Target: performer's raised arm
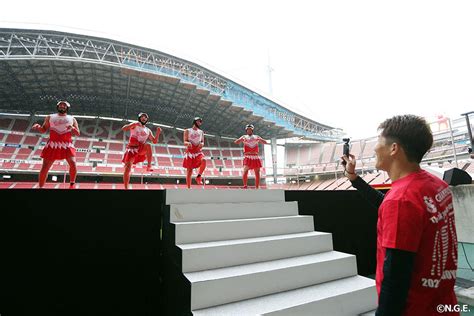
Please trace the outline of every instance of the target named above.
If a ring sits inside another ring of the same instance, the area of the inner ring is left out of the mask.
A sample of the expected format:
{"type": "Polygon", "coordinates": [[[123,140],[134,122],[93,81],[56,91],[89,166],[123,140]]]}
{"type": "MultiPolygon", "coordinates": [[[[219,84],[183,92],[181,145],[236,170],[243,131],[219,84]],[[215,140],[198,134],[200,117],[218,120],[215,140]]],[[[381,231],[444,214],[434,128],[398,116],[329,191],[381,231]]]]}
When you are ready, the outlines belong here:
{"type": "Polygon", "coordinates": [[[122,127],[122,131],[127,131],[132,129],[138,126],[139,126],[143,125],[139,122],[134,122],[127,124],[122,127]]]}
{"type": "Polygon", "coordinates": [[[148,139],[152,141],[153,144],[156,144],[158,142],[160,134],[161,134],[162,130],[160,127],[158,127],[157,126],[156,133],[155,137],[151,131],[148,139]]]}

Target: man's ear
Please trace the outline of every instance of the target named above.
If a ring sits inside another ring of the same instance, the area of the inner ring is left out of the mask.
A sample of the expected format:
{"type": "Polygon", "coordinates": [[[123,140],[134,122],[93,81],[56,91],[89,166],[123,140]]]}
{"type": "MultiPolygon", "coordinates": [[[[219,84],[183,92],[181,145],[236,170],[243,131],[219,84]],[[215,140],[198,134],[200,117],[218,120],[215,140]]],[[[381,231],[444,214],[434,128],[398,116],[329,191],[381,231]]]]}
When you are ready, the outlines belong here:
{"type": "Polygon", "coordinates": [[[390,155],[393,156],[397,155],[398,154],[403,151],[403,149],[398,143],[394,142],[390,145],[390,155]]]}

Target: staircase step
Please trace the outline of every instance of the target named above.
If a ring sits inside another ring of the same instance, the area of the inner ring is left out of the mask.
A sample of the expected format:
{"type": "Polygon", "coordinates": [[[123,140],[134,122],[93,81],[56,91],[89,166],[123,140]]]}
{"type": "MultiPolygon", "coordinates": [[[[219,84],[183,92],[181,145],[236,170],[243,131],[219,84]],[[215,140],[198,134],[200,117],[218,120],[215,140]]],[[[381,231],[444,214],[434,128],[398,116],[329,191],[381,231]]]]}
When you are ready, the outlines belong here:
{"type": "Polygon", "coordinates": [[[294,289],[357,275],[356,261],[355,256],[334,251],[317,254],[283,259],[204,271],[186,273],[184,274],[191,284],[191,309],[195,310],[247,299],[294,289]]]}
{"type": "Polygon", "coordinates": [[[332,235],[329,233],[317,232],[311,232],[264,237],[219,241],[203,243],[185,244],[177,245],[182,251],[182,272],[192,272],[253,263],[313,254],[330,251],[332,250],[332,235]]]}
{"type": "Polygon", "coordinates": [[[181,189],[168,189],[166,192],[166,205],[177,204],[200,204],[215,203],[264,202],[285,202],[284,190],[244,190],[236,189],[232,190],[226,189],[208,190],[200,189],[186,190],[185,192],[181,189]]]}
{"type": "Polygon", "coordinates": [[[329,315],[344,316],[354,315],[375,309],[377,305],[377,298],[374,280],[359,276],[353,276],[320,284],[283,292],[213,307],[193,311],[193,316],[214,316],[237,315],[250,315],[295,316],[304,315],[325,316],[329,315]]]}
{"type": "Polygon", "coordinates": [[[174,223],[175,227],[175,240],[176,244],[196,243],[201,242],[237,239],[270,236],[286,234],[307,232],[314,231],[313,216],[285,216],[283,217],[257,218],[249,219],[227,220],[210,221],[188,222],[182,222],[174,223]]]}
{"type": "Polygon", "coordinates": [[[235,203],[189,204],[172,204],[170,208],[170,221],[175,223],[178,222],[202,221],[209,220],[221,220],[234,219],[253,218],[272,217],[298,215],[298,207],[297,202],[283,202],[280,201],[276,202],[235,203]]]}

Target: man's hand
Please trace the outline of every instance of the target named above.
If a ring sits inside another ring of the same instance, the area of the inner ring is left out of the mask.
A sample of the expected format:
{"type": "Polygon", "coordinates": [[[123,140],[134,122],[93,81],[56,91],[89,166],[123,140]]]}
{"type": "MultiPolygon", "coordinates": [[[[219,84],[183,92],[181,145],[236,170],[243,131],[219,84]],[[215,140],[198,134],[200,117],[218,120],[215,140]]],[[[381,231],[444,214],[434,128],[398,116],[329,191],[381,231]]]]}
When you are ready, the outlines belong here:
{"type": "Polygon", "coordinates": [[[157,127],[156,130],[156,134],[159,135],[162,131],[163,130],[159,127],[157,127]]]}
{"type": "Polygon", "coordinates": [[[346,162],[344,175],[350,180],[353,181],[357,178],[357,174],[355,173],[356,161],[355,156],[351,154],[350,153],[349,157],[345,156],[345,155],[341,157],[342,160],[346,162]]]}
{"type": "Polygon", "coordinates": [[[37,123],[35,123],[32,127],[33,130],[41,130],[41,125],[37,123]]]}

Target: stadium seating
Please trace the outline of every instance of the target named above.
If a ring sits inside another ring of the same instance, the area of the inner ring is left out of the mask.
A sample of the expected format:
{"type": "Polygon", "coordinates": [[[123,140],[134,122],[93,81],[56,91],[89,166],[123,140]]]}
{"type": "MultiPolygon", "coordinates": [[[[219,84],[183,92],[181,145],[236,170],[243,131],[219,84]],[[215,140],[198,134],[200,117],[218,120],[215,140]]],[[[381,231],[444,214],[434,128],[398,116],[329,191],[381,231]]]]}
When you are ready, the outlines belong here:
{"type": "MultiPolygon", "coordinates": [[[[114,174],[119,175],[123,173],[122,159],[129,133],[125,133],[120,129],[125,123],[111,120],[76,118],[82,134],[73,140],[77,153],[78,173],[93,174],[114,174]]],[[[5,170],[37,173],[41,168],[41,152],[48,139],[47,135],[42,135],[31,129],[33,123],[42,123],[43,118],[39,117],[29,118],[11,116],[13,117],[0,117],[0,159],[2,160],[1,169],[5,170]]],[[[182,141],[184,132],[177,130],[164,128],[158,144],[152,145],[154,170],[152,173],[146,173],[145,168],[138,167],[134,168],[134,172],[150,174],[155,176],[176,177],[184,177],[185,173],[182,167],[185,148],[182,141]]],[[[211,137],[205,137],[207,148],[203,149],[208,162],[206,175],[211,178],[242,178],[242,159],[243,153],[241,145],[236,145],[229,141],[211,137]]],[[[69,169],[66,163],[59,163],[52,166],[51,173],[63,173],[69,169]]],[[[149,127],[154,131],[153,125],[149,127]]]]}
{"type": "MultiPolygon", "coordinates": [[[[307,143],[287,143],[285,147],[285,168],[281,176],[287,178],[287,184],[269,185],[268,187],[302,190],[332,190],[351,189],[350,182],[343,180],[340,159],[342,152],[342,142],[307,143]],[[322,179],[291,181],[298,176],[312,176],[321,175],[322,179]]],[[[122,158],[129,135],[120,129],[125,123],[111,120],[77,118],[82,135],[73,138],[77,152],[78,174],[100,174],[120,176],[123,172],[122,158]]],[[[2,116],[0,120],[0,169],[14,172],[31,173],[38,173],[42,164],[40,154],[47,141],[47,135],[42,135],[31,129],[33,123],[42,122],[43,118],[8,117],[2,116]]],[[[133,172],[145,176],[185,178],[185,171],[182,167],[184,153],[183,132],[175,129],[164,128],[159,143],[153,146],[153,172],[146,172],[146,163],[134,167],[133,172]]],[[[242,161],[243,151],[241,145],[236,145],[230,140],[210,136],[205,138],[205,147],[203,151],[207,159],[207,169],[204,175],[209,178],[238,179],[242,177],[242,161]]],[[[363,174],[364,180],[373,185],[387,184],[390,180],[386,174],[375,169],[375,156],[374,149],[377,139],[373,138],[351,141],[351,153],[357,157],[357,171],[363,174]]],[[[456,166],[453,158],[454,153],[452,145],[443,139],[435,141],[435,145],[425,156],[423,162],[446,170],[455,166],[474,174],[474,164],[469,160],[460,158],[456,166]]],[[[62,174],[68,171],[68,163],[62,162],[54,164],[50,172],[62,174]]],[[[456,154],[466,154],[468,145],[459,141],[455,146],[456,154]]],[[[265,177],[265,169],[262,167],[262,176],[265,177]]],[[[254,177],[252,171],[249,176],[254,177]]]]}

